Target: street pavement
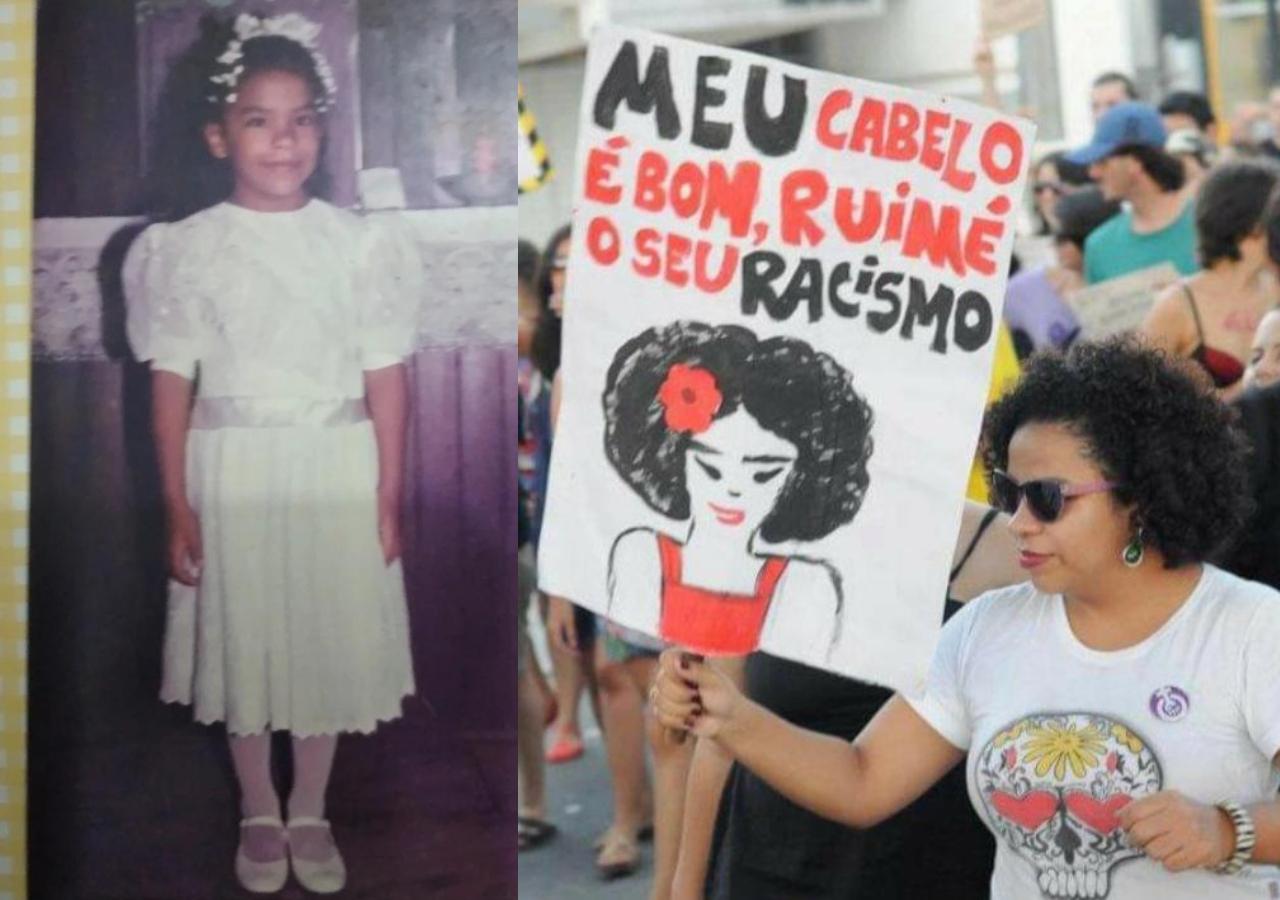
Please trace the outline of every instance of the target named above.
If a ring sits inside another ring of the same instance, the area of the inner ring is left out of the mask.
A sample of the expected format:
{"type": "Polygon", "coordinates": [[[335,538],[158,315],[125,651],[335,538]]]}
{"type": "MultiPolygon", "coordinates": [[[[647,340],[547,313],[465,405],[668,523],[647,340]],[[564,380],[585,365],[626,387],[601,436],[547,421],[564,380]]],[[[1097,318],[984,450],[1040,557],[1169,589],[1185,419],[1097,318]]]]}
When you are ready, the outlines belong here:
{"type": "MultiPolygon", "coordinates": [[[[583,724],[585,754],[573,762],[547,766],[548,815],[560,831],[556,837],[536,849],[518,855],[519,900],[575,900],[579,898],[601,898],[605,900],[644,900],[648,897],[652,873],[652,843],[641,844],[642,864],[638,871],[629,877],[606,882],[599,879],[594,864],[593,840],[611,823],[612,799],[603,743],[597,724],[584,699],[579,721],[583,724]]],[[[545,638],[538,615],[529,616],[531,636],[544,670],[548,671],[545,638]]]]}

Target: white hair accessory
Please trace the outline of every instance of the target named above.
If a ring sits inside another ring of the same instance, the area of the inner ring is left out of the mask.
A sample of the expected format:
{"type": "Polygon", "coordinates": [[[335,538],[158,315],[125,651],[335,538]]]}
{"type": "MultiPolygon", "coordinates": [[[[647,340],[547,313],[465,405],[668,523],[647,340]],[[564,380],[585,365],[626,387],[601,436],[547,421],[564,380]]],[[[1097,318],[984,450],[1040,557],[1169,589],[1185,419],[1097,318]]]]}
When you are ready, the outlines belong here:
{"type": "Polygon", "coordinates": [[[225,93],[209,95],[207,99],[215,103],[234,103],[237,98],[237,91],[244,68],[242,63],[244,42],[258,37],[281,37],[301,45],[309,54],[324,89],[324,96],[316,98],[317,111],[326,112],[332,108],[336,94],[336,83],[331,69],[316,44],[322,27],[297,12],[263,19],[243,12],[234,21],[234,36],[223,53],[216,60],[222,70],[210,77],[210,82],[221,87],[225,93]]]}

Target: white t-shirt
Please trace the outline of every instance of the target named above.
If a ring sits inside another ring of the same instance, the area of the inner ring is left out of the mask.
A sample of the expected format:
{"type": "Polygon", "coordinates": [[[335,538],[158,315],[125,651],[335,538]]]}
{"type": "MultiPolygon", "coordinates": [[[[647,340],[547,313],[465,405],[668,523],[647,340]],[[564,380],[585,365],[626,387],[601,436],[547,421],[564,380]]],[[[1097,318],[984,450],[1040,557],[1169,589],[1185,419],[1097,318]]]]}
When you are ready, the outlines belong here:
{"type": "Polygon", "coordinates": [[[923,694],[906,699],[943,738],[967,751],[967,779],[971,801],[998,841],[991,900],[1070,897],[1177,900],[1280,897],[1280,869],[1257,865],[1241,876],[1222,876],[1203,869],[1173,874],[1128,845],[1114,815],[1129,799],[1173,789],[1198,802],[1256,803],[1276,798],[1280,774],[1271,762],[1280,749],[1280,593],[1207,566],[1191,596],[1157,632],[1137,645],[1114,652],[1093,651],[1079,642],[1069,627],[1061,595],[1042,595],[1029,583],[990,592],[970,603],[945,626],[923,694]]]}

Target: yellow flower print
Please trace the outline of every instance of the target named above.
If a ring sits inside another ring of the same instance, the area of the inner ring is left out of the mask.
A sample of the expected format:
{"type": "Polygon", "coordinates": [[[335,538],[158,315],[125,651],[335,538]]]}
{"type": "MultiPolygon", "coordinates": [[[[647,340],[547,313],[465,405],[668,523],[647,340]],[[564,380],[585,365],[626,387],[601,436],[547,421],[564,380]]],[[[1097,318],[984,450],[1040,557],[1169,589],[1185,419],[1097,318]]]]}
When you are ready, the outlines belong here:
{"type": "Polygon", "coordinates": [[[1112,736],[1125,745],[1133,753],[1139,753],[1144,749],[1144,745],[1141,739],[1136,736],[1125,727],[1114,723],[1111,727],[1111,732],[1112,736]]]}
{"type": "Polygon", "coordinates": [[[1087,769],[1098,766],[1100,757],[1106,752],[1105,735],[1097,726],[1087,725],[1078,728],[1076,724],[1050,721],[1041,726],[1034,726],[1028,729],[1029,737],[1024,747],[1023,760],[1029,764],[1034,763],[1037,776],[1043,777],[1052,769],[1055,780],[1063,780],[1069,767],[1075,778],[1083,778],[1087,769]]]}

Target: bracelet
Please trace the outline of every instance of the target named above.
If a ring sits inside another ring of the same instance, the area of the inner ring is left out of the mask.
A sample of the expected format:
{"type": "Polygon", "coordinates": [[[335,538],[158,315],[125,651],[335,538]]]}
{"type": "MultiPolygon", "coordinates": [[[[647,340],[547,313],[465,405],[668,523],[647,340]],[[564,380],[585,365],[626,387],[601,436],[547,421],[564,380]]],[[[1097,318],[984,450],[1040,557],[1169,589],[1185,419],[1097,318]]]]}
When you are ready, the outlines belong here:
{"type": "Polygon", "coordinates": [[[1235,835],[1235,844],[1234,851],[1228,859],[1213,868],[1214,873],[1232,875],[1239,874],[1250,860],[1256,841],[1256,833],[1252,817],[1244,807],[1233,802],[1228,801],[1219,803],[1215,806],[1224,812],[1231,821],[1235,835]]]}

